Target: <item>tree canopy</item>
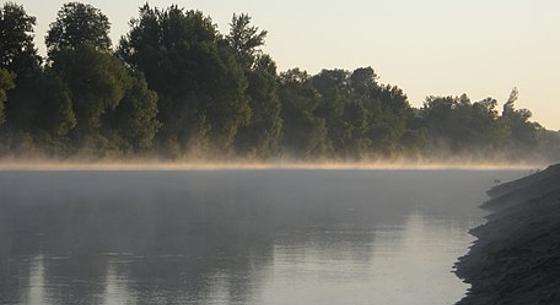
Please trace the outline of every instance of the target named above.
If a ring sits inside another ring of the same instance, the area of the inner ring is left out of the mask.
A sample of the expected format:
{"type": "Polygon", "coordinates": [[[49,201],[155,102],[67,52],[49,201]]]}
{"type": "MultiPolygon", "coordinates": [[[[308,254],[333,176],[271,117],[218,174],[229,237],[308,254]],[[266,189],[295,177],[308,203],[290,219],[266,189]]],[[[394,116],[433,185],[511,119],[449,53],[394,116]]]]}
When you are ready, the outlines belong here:
{"type": "Polygon", "coordinates": [[[45,40],[46,45],[50,54],[67,49],[77,49],[83,46],[88,46],[99,50],[106,51],[110,50],[111,46],[111,41],[109,37],[110,25],[108,18],[98,9],[91,5],[78,2],[65,3],[58,12],[56,20],[51,25],[45,40]]]}
{"type": "Polygon", "coordinates": [[[7,91],[8,91],[14,88],[13,76],[6,70],[4,69],[0,69],[0,127],[5,121],[5,104],[7,100],[7,91]]]}
{"type": "Polygon", "coordinates": [[[296,68],[279,73],[275,60],[264,51],[268,32],[254,25],[249,14],[234,14],[227,32],[223,35],[211,18],[200,11],[172,5],[163,9],[146,4],[140,7],[138,16],[131,19],[129,30],[114,47],[109,36],[111,25],[108,17],[92,5],[76,2],[63,4],[45,37],[46,57],[40,57],[34,43],[35,17],[28,15],[21,5],[7,1],[0,9],[0,156],[34,154],[61,157],[83,155],[92,157],[161,156],[172,158],[240,158],[259,159],[276,158],[353,160],[387,158],[435,159],[439,160],[468,158],[493,161],[560,160],[560,134],[531,121],[531,111],[515,107],[520,93],[515,88],[503,103],[491,97],[473,102],[466,94],[455,96],[428,96],[420,107],[413,107],[404,91],[395,85],[381,83],[373,67],[360,67],[352,71],[341,69],[325,69],[314,75],[296,68]]]}

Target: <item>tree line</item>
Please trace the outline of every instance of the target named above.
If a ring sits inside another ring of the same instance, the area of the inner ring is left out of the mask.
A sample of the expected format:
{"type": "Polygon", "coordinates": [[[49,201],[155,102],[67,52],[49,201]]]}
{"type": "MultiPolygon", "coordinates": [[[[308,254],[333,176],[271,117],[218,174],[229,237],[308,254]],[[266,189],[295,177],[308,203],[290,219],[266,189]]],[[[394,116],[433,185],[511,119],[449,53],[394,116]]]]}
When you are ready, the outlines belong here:
{"type": "Polygon", "coordinates": [[[430,159],[469,158],[481,160],[520,160],[537,158],[551,160],[560,158],[560,134],[531,121],[531,111],[514,107],[519,93],[514,89],[500,112],[497,99],[490,98],[473,102],[466,96],[429,96],[418,109],[411,106],[405,93],[395,86],[380,83],[377,74],[370,66],[350,71],[340,69],[324,70],[314,76],[297,68],[279,73],[275,61],[261,49],[268,33],[251,23],[251,17],[246,14],[233,15],[228,33],[222,34],[210,17],[197,10],[187,10],[174,5],[161,9],[146,4],[139,9],[139,15],[130,21],[130,30],[114,45],[109,37],[110,21],[100,10],[88,4],[73,2],[62,5],[45,38],[46,56],[40,56],[34,43],[35,17],[28,15],[22,6],[9,2],[0,7],[0,156],[42,156],[60,158],[79,156],[99,157],[160,156],[167,158],[246,158],[255,159],[284,158],[307,159],[325,158],[347,160],[400,157],[430,159]]]}

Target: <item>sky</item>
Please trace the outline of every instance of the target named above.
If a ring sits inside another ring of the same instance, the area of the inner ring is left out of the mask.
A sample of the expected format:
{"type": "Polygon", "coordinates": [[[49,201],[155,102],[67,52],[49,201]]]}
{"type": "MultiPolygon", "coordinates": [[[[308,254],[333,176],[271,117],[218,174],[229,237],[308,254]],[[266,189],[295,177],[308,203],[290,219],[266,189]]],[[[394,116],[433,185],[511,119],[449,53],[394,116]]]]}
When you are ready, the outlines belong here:
{"type": "MultiPolygon", "coordinates": [[[[398,86],[406,92],[412,105],[419,106],[428,95],[459,95],[465,92],[474,101],[491,96],[503,103],[513,87],[518,87],[520,96],[517,107],[530,109],[534,115],[533,119],[550,129],[560,130],[560,32],[560,1],[554,0],[297,0],[149,0],[152,6],[165,7],[173,3],[186,8],[201,10],[212,18],[222,33],[226,32],[233,13],[247,13],[253,17],[253,23],[269,32],[264,50],[275,59],[281,71],[298,66],[314,74],[325,68],[340,68],[352,70],[358,67],[372,66],[382,82],[398,86]]],[[[128,21],[138,14],[138,8],[146,0],[82,0],[99,8],[108,16],[112,24],[111,36],[115,44],[128,30],[128,21]]],[[[36,42],[42,54],[45,54],[44,37],[50,23],[55,19],[57,11],[66,0],[14,0],[24,6],[28,13],[37,17],[36,42]]]]}

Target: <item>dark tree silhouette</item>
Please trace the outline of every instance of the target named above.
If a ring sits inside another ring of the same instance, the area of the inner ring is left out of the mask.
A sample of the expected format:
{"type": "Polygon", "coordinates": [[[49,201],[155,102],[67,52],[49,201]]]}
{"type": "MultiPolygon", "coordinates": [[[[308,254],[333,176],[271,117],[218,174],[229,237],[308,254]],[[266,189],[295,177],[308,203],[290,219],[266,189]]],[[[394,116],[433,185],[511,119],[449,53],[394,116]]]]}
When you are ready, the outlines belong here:
{"type": "Polygon", "coordinates": [[[221,34],[211,18],[196,10],[187,10],[174,5],[162,9],[144,5],[130,24],[130,30],[120,41],[114,52],[111,44],[109,19],[94,6],[77,2],[64,4],[50,27],[45,42],[48,52],[47,61],[39,56],[33,41],[35,17],[28,15],[22,6],[7,1],[0,9],[0,155],[29,153],[61,157],[77,155],[100,156],[128,156],[138,154],[156,154],[170,157],[269,158],[275,157],[352,159],[405,157],[410,158],[454,159],[468,157],[475,159],[495,161],[542,160],[560,160],[560,133],[546,129],[531,120],[531,111],[514,107],[520,93],[515,87],[499,112],[499,101],[490,97],[474,102],[467,96],[428,96],[420,108],[412,107],[405,93],[397,86],[380,83],[378,76],[370,66],[349,71],[341,69],[324,70],[313,76],[296,68],[278,74],[276,62],[263,49],[268,32],[252,24],[250,15],[234,14],[227,34],[221,34]]]}
{"type": "Polygon", "coordinates": [[[5,103],[7,99],[7,92],[15,87],[13,80],[13,76],[6,70],[2,69],[0,69],[0,127],[5,121],[5,103]]]}
{"type": "Polygon", "coordinates": [[[111,41],[109,37],[110,25],[108,18],[98,9],[90,5],[77,2],[71,2],[64,5],[58,12],[56,21],[51,24],[45,41],[50,55],[55,52],[61,51],[67,49],[76,49],[86,45],[102,51],[108,51],[111,47],[111,41]]]}

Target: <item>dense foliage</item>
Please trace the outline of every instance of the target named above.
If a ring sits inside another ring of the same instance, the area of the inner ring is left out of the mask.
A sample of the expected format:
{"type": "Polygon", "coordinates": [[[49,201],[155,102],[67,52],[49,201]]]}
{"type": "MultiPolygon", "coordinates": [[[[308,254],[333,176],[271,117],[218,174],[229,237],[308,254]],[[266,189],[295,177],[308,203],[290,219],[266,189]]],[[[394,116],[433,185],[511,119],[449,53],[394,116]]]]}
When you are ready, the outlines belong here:
{"type": "Polygon", "coordinates": [[[63,158],[74,156],[103,157],[148,156],[222,158],[288,158],[303,159],[322,158],[352,160],[401,157],[434,160],[468,158],[475,160],[551,160],[560,158],[560,136],[558,132],[546,130],[537,123],[530,121],[531,113],[527,110],[514,108],[518,93],[515,88],[500,112],[497,100],[490,98],[473,102],[466,96],[429,96],[420,108],[412,107],[403,91],[397,87],[380,83],[374,69],[366,67],[350,71],[334,69],[311,75],[296,68],[279,74],[273,59],[261,50],[268,33],[251,24],[251,16],[234,14],[227,34],[221,34],[211,19],[199,11],[183,9],[175,5],[162,9],[145,5],[140,8],[138,17],[131,20],[129,31],[115,47],[109,38],[110,22],[100,10],[90,5],[76,2],[63,4],[45,39],[48,53],[44,59],[39,55],[33,41],[34,17],[28,15],[22,6],[9,2],[0,7],[0,156],[43,156],[63,158]]]}

